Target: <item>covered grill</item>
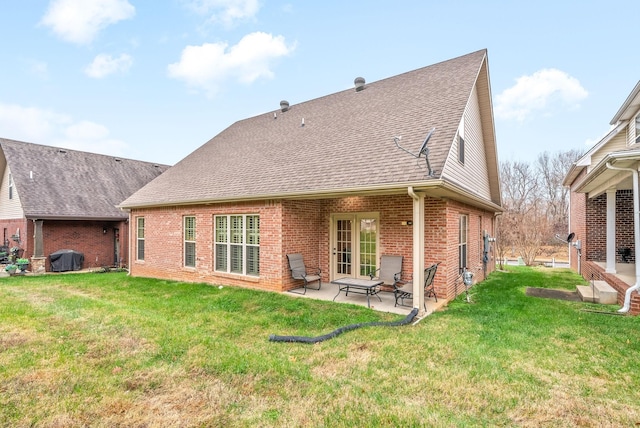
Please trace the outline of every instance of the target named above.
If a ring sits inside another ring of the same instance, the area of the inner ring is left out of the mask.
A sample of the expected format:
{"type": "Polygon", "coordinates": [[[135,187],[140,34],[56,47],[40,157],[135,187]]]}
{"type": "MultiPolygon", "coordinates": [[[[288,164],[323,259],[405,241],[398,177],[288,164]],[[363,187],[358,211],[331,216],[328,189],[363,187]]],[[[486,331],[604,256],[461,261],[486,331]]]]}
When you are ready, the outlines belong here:
{"type": "Polygon", "coordinates": [[[84,258],[84,254],[70,249],[62,249],[50,254],[51,270],[54,272],[77,271],[82,269],[84,258]]]}

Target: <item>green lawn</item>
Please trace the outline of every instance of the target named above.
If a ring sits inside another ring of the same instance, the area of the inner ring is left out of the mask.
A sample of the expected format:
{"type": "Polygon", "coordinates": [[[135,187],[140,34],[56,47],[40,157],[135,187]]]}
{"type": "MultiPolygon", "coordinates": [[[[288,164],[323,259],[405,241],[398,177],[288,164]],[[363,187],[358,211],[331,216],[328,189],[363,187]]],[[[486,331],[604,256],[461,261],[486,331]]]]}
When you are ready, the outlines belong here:
{"type": "Polygon", "coordinates": [[[396,321],[402,317],[374,312],[367,308],[264,292],[129,277],[120,272],[0,278],[0,426],[78,427],[83,426],[188,426],[336,426],[340,427],[505,426],[557,427],[632,426],[640,425],[640,318],[588,311],[604,309],[595,305],[525,296],[526,286],[573,289],[582,279],[568,270],[520,267],[492,274],[487,281],[470,289],[470,304],[462,296],[443,311],[429,316],[415,326],[362,328],[314,345],[268,341],[270,334],[318,336],[348,324],[372,321],[396,321]]]}

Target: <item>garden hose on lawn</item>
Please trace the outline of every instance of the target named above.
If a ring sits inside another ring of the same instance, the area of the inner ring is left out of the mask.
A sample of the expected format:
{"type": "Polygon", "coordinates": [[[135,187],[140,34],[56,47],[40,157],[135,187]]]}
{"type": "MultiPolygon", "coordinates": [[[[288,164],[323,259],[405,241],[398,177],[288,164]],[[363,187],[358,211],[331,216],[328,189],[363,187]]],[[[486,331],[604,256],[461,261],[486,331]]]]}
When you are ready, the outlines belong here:
{"type": "Polygon", "coordinates": [[[400,326],[408,324],[418,315],[418,308],[413,308],[412,310],[405,319],[399,321],[387,322],[372,322],[353,324],[339,328],[330,333],[320,336],[315,337],[301,336],[286,336],[270,335],[269,340],[277,342],[290,342],[309,343],[311,344],[316,343],[333,338],[344,332],[354,330],[361,327],[378,326],[400,326]]]}

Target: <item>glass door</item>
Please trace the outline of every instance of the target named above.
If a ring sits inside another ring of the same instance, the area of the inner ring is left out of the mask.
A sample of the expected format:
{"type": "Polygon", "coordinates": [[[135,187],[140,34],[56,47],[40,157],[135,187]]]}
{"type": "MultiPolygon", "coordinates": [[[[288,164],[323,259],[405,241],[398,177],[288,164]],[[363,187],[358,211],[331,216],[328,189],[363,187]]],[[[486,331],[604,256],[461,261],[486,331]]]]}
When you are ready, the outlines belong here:
{"type": "Polygon", "coordinates": [[[379,258],[378,249],[378,213],[353,213],[351,214],[334,214],[332,222],[332,240],[331,244],[332,254],[332,279],[343,277],[367,278],[370,272],[375,272],[379,258]]]}

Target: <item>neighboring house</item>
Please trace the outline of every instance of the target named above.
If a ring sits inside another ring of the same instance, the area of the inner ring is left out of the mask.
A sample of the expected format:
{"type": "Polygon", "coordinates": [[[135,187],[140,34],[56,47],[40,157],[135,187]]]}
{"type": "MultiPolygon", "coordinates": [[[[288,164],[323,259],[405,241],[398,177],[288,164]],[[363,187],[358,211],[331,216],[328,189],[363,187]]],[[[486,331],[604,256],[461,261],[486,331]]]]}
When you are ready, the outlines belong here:
{"type": "Polygon", "coordinates": [[[570,187],[570,214],[569,223],[570,231],[575,234],[574,245],[579,241],[580,252],[577,248],[571,250],[571,267],[577,270],[587,280],[604,280],[618,292],[618,303],[622,305],[620,312],[640,313],[640,297],[637,292],[633,293],[639,284],[640,276],[638,261],[638,252],[640,248],[638,172],[640,164],[640,100],[640,81],[610,122],[613,129],[573,165],[564,180],[564,185],[570,187]]]}
{"type": "Polygon", "coordinates": [[[422,308],[422,282],[425,266],[440,261],[434,284],[438,299],[450,299],[465,289],[460,279],[460,268],[468,267],[479,281],[496,266],[488,238],[495,235],[495,214],[502,212],[491,95],[486,49],[370,84],[358,77],[355,88],[296,104],[281,102],[280,109],[236,122],[119,205],[131,212],[133,260],[130,267],[131,275],[234,285],[274,291],[292,290],[302,284],[292,279],[286,254],[303,253],[306,265],[321,267],[323,282],[346,276],[364,277],[378,266],[381,254],[403,255],[403,277],[414,281],[416,296],[415,307],[422,308]],[[414,157],[432,129],[425,156],[414,157]]]}
{"type": "Polygon", "coordinates": [[[63,249],[72,249],[84,254],[84,267],[122,266],[128,264],[128,215],[120,210],[116,205],[166,170],[168,166],[5,139],[0,139],[0,170],[2,174],[2,183],[0,187],[0,226],[4,246],[21,248],[23,257],[32,258],[31,270],[50,270],[49,254],[63,249]]]}

